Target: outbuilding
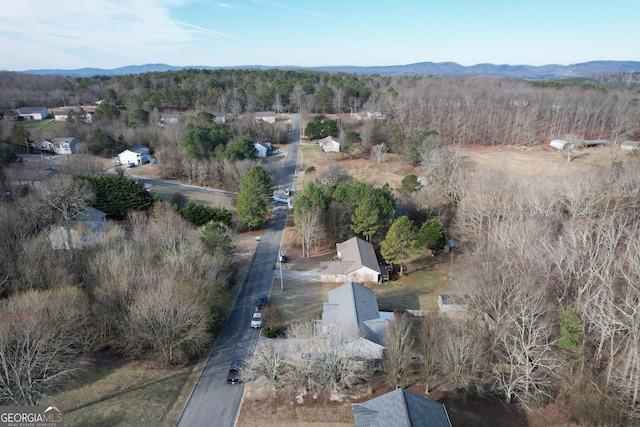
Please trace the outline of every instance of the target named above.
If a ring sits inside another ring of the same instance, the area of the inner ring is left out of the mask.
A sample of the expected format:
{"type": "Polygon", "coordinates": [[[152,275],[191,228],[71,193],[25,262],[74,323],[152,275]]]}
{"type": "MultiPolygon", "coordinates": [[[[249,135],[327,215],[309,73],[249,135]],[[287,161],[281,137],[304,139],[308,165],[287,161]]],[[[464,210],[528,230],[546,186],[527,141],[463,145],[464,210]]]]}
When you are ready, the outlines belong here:
{"type": "Polygon", "coordinates": [[[549,145],[553,148],[555,148],[561,150],[568,150],[573,148],[573,144],[567,141],[556,139],[555,139],[551,141],[549,145]]]}
{"type": "Polygon", "coordinates": [[[19,116],[26,120],[41,120],[46,118],[49,116],[48,111],[46,107],[21,107],[18,111],[19,116]]]}
{"type": "Polygon", "coordinates": [[[621,149],[630,151],[633,150],[640,148],[640,142],[636,141],[631,141],[630,140],[622,142],[620,147],[621,149]]]}

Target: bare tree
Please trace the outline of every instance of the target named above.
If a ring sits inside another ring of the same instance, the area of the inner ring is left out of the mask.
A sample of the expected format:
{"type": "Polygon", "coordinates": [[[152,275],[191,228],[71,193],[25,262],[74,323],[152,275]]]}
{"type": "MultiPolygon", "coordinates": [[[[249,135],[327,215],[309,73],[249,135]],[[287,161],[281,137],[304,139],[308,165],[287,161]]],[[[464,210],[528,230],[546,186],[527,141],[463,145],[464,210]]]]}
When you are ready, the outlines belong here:
{"type": "Polygon", "coordinates": [[[312,206],[309,208],[303,208],[297,211],[295,217],[295,223],[298,230],[298,234],[301,239],[303,256],[309,258],[310,256],[310,250],[311,244],[314,238],[317,238],[318,234],[321,230],[321,217],[322,217],[320,209],[316,206],[312,206]]]}
{"type": "Polygon", "coordinates": [[[174,278],[166,278],[155,285],[139,292],[135,296],[130,308],[127,321],[130,331],[128,338],[130,351],[134,354],[143,354],[146,349],[150,349],[161,352],[163,362],[168,365],[183,361],[185,357],[198,353],[206,343],[208,339],[205,309],[198,296],[191,293],[180,285],[174,282],[174,278]]]}
{"type": "Polygon", "coordinates": [[[384,349],[382,363],[387,381],[390,385],[396,388],[401,388],[406,380],[405,376],[410,368],[410,364],[414,355],[415,333],[413,329],[411,321],[407,316],[397,313],[394,320],[389,326],[385,332],[382,342],[384,349]]]}
{"type": "Polygon", "coordinates": [[[381,143],[376,145],[372,147],[371,152],[372,157],[377,160],[377,163],[380,164],[383,159],[388,151],[388,147],[385,143],[381,143]]]}
{"type": "Polygon", "coordinates": [[[268,344],[258,345],[252,357],[246,363],[241,372],[241,376],[244,381],[257,381],[261,380],[272,386],[274,390],[283,382],[285,371],[285,354],[281,348],[268,344]]]}
{"type": "Polygon", "coordinates": [[[553,372],[562,365],[561,359],[555,351],[554,326],[548,314],[550,308],[546,302],[544,292],[539,291],[532,294],[528,292],[522,292],[515,300],[509,312],[507,325],[499,331],[500,343],[496,379],[493,387],[502,393],[507,404],[513,400],[524,404],[543,401],[551,397],[550,388],[550,379],[553,372]]]}
{"type": "Polygon", "coordinates": [[[67,287],[50,291],[28,291],[5,300],[0,306],[0,403],[18,405],[37,405],[54,388],[69,381],[82,367],[82,360],[77,358],[77,353],[85,348],[90,331],[88,326],[89,306],[87,299],[78,288],[67,287]]]}

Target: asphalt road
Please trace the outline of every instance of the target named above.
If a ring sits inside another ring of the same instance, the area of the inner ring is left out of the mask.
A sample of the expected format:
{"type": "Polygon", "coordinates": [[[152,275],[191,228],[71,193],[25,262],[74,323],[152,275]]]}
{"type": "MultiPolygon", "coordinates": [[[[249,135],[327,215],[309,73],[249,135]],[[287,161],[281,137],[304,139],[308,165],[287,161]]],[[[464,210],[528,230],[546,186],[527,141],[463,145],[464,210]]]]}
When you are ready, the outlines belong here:
{"type": "MultiPolygon", "coordinates": [[[[288,207],[283,204],[277,204],[254,253],[249,269],[230,314],[211,351],[202,371],[177,424],[178,427],[199,427],[212,426],[219,427],[234,426],[238,414],[244,391],[244,385],[226,385],[226,376],[232,361],[239,358],[246,358],[253,353],[260,332],[250,328],[251,316],[255,308],[256,301],[260,293],[270,294],[274,276],[273,266],[276,262],[281,243],[288,207]]],[[[296,168],[299,147],[300,131],[300,120],[298,115],[291,115],[291,130],[288,150],[278,189],[291,188],[296,168]]]]}

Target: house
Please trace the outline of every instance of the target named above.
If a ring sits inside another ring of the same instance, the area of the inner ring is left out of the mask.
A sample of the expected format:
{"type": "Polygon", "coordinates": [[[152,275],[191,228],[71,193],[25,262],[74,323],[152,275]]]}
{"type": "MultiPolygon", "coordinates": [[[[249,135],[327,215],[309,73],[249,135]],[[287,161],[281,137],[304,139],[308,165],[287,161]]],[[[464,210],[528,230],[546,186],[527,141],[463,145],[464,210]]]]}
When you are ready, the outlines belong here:
{"type": "Polygon", "coordinates": [[[148,148],[142,145],[138,145],[121,152],[117,157],[118,161],[123,165],[131,167],[140,165],[148,163],[153,163],[153,159],[149,155],[150,152],[148,148]]]}
{"type": "Polygon", "coordinates": [[[382,267],[377,258],[372,244],[357,237],[354,237],[344,242],[336,244],[337,260],[323,263],[321,265],[321,278],[322,282],[347,282],[351,281],[380,283],[389,274],[386,268],[382,267]]]}
{"type": "Polygon", "coordinates": [[[209,114],[212,114],[214,123],[221,125],[226,124],[226,114],[223,112],[212,112],[209,114]]]}
{"type": "Polygon", "coordinates": [[[340,142],[335,139],[331,136],[327,136],[319,141],[319,144],[322,148],[324,152],[340,152],[341,146],[340,142]]]}
{"type": "Polygon", "coordinates": [[[551,141],[549,145],[553,148],[555,148],[561,150],[568,150],[573,148],[573,144],[567,141],[555,139],[551,141]]]}
{"type": "Polygon", "coordinates": [[[455,295],[444,294],[440,294],[437,301],[438,307],[441,312],[466,312],[468,308],[468,305],[465,299],[459,296],[455,295]]]}
{"type": "Polygon", "coordinates": [[[582,143],[584,148],[597,147],[601,147],[609,145],[607,140],[583,140],[582,143]]]}
{"type": "Polygon", "coordinates": [[[71,218],[67,226],[58,226],[49,231],[48,236],[51,243],[52,249],[80,249],[98,246],[101,240],[103,227],[106,223],[106,213],[94,208],[88,208],[71,218]]]}
{"type": "Polygon", "coordinates": [[[49,116],[48,111],[46,107],[21,107],[18,111],[18,116],[26,120],[41,120],[46,118],[49,116]]]}
{"type": "Polygon", "coordinates": [[[625,141],[621,143],[621,149],[625,150],[629,150],[629,151],[638,149],[640,146],[640,142],[634,141],[625,141]]]}
{"type": "Polygon", "coordinates": [[[276,118],[275,111],[263,111],[261,112],[256,112],[255,115],[255,120],[258,121],[263,121],[271,124],[275,124],[276,120],[276,118]]]}
{"type": "Polygon", "coordinates": [[[386,117],[384,113],[377,111],[375,112],[367,112],[367,119],[383,120],[387,118],[386,117]]]}
{"type": "Polygon", "coordinates": [[[53,116],[55,121],[66,121],[70,110],[54,110],[53,112],[53,116]]]}
{"type": "Polygon", "coordinates": [[[163,125],[170,125],[177,124],[181,122],[181,116],[178,114],[161,114],[160,120],[160,124],[163,125]]]}
{"type": "Polygon", "coordinates": [[[271,152],[272,148],[271,143],[266,142],[262,141],[259,141],[253,144],[256,151],[256,156],[262,158],[267,157],[271,152]]]}
{"type": "Polygon", "coordinates": [[[354,356],[369,359],[381,359],[383,350],[382,341],[386,328],[393,319],[393,313],[381,312],[379,311],[375,295],[371,290],[353,282],[348,282],[328,292],[328,301],[323,304],[322,318],[315,323],[316,334],[324,333],[340,340],[348,352],[354,356]]]}
{"type": "Polygon", "coordinates": [[[78,140],[73,137],[61,137],[57,138],[52,138],[41,141],[38,145],[41,151],[46,151],[51,152],[57,154],[73,154],[77,153],[78,140]]]}
{"type": "Polygon", "coordinates": [[[397,389],[388,393],[364,402],[352,405],[355,427],[385,427],[389,426],[400,427],[452,427],[445,405],[404,389],[397,389]]]}

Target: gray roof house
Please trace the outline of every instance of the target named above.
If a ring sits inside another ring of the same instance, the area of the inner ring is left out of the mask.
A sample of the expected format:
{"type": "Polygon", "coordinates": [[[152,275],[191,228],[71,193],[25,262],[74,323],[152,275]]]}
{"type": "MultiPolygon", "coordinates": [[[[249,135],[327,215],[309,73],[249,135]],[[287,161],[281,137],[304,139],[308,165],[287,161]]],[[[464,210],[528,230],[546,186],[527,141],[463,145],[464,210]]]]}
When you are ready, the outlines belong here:
{"type": "Polygon", "coordinates": [[[276,116],[275,111],[262,111],[258,112],[255,112],[255,117],[256,121],[261,121],[259,120],[272,124],[276,122],[276,116]]]}
{"type": "Polygon", "coordinates": [[[270,143],[262,141],[257,141],[259,142],[254,143],[254,149],[255,147],[257,157],[263,158],[268,156],[272,149],[272,147],[270,143]]]}
{"type": "Polygon", "coordinates": [[[452,427],[445,405],[403,389],[397,389],[393,391],[362,403],[352,405],[354,416],[355,427],[386,427],[390,426],[399,427],[452,427]]]}
{"type": "Polygon", "coordinates": [[[52,229],[48,234],[53,249],[80,249],[97,246],[102,241],[102,233],[103,227],[106,223],[106,218],[107,214],[97,209],[90,207],[79,213],[72,218],[67,226],[59,226],[52,229]]]}
{"type": "Polygon", "coordinates": [[[377,283],[381,282],[384,277],[388,277],[388,271],[382,268],[378,260],[373,247],[371,243],[357,237],[354,237],[344,242],[336,244],[337,258],[339,260],[322,263],[321,268],[321,280],[324,282],[347,282],[351,281],[360,282],[370,282],[377,283]]]}
{"type": "Polygon", "coordinates": [[[77,149],[78,141],[75,137],[59,137],[57,138],[50,138],[42,141],[38,144],[40,149],[44,151],[49,151],[58,154],[73,154],[77,153],[77,149]]]}
{"type": "Polygon", "coordinates": [[[318,141],[320,142],[319,143],[322,148],[324,152],[340,152],[341,146],[340,142],[333,137],[332,136],[328,136],[318,141]]]}
{"type": "Polygon", "coordinates": [[[29,120],[41,120],[49,116],[47,107],[21,107],[18,111],[18,115],[23,118],[29,120]]]}
{"type": "Polygon", "coordinates": [[[123,165],[128,166],[134,166],[141,165],[147,163],[153,163],[154,161],[150,156],[150,151],[148,147],[141,145],[137,145],[133,147],[123,151],[117,157],[118,161],[123,165]]]}
{"type": "Polygon", "coordinates": [[[383,350],[382,338],[389,323],[393,318],[393,313],[380,312],[377,303],[374,292],[351,281],[328,292],[328,301],[323,304],[322,320],[316,322],[316,333],[325,333],[341,341],[351,355],[368,359],[381,359],[383,350]]]}

